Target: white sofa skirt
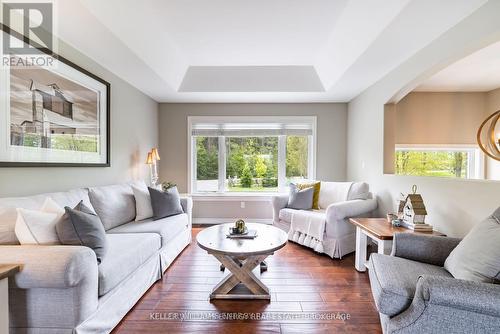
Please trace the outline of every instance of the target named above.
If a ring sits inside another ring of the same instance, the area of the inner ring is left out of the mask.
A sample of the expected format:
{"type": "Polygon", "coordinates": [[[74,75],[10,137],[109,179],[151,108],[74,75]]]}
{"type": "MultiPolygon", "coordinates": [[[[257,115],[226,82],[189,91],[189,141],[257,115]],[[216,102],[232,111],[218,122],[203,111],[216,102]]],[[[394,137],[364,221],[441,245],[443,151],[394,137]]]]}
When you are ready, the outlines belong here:
{"type": "MultiPolygon", "coordinates": [[[[355,241],[356,235],[354,226],[345,219],[335,224],[326,224],[323,240],[323,253],[328,255],[332,258],[337,258],[341,259],[343,256],[355,251],[355,241]]],[[[273,224],[288,233],[290,227],[292,214],[295,210],[286,208],[279,211],[279,222],[273,224]]]]}

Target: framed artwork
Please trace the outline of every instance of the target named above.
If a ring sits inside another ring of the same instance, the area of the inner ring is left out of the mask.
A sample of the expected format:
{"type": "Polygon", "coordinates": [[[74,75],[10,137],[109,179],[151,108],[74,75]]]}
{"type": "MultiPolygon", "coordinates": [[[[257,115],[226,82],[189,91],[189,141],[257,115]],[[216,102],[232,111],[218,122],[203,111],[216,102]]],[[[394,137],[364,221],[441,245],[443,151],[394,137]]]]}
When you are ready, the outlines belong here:
{"type": "MultiPolygon", "coordinates": [[[[110,84],[104,80],[49,50],[39,49],[41,54],[50,55],[53,61],[52,66],[5,66],[5,60],[7,56],[11,64],[23,61],[23,55],[2,55],[3,65],[0,70],[0,167],[110,167],[110,84]]],[[[23,43],[32,44],[27,38],[3,25],[1,29],[2,38],[16,38],[23,43]]]]}

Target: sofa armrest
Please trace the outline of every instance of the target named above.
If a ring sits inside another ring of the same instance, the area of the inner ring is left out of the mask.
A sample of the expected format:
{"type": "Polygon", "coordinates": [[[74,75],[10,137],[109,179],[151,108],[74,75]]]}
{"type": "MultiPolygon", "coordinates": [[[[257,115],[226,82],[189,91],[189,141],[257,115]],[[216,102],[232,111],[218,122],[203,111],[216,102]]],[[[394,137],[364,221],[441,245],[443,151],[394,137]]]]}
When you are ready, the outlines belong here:
{"type": "Polygon", "coordinates": [[[415,298],[420,298],[431,304],[436,305],[460,309],[463,311],[468,311],[498,317],[500,317],[500,285],[496,284],[476,282],[445,277],[423,275],[418,279],[415,298]]]}
{"type": "Polygon", "coordinates": [[[15,287],[23,289],[38,288],[64,288],[75,287],[85,280],[94,280],[97,287],[98,271],[98,265],[94,251],[87,247],[81,246],[36,246],[18,245],[16,246],[0,246],[0,264],[21,264],[21,270],[13,277],[12,281],[15,287]]]}
{"type": "Polygon", "coordinates": [[[273,196],[271,200],[273,208],[273,221],[275,222],[279,222],[279,211],[287,207],[289,196],[288,194],[281,194],[283,195],[279,195],[273,196]]]}
{"type": "Polygon", "coordinates": [[[181,197],[180,199],[183,210],[188,216],[190,226],[191,224],[192,226],[192,217],[193,201],[191,197],[181,197]]]}
{"type": "Polygon", "coordinates": [[[326,222],[332,222],[342,220],[346,218],[354,217],[359,216],[364,214],[368,214],[377,209],[377,201],[374,199],[368,199],[364,200],[358,199],[360,200],[353,200],[334,203],[327,207],[326,212],[326,222]]]}
{"type": "Polygon", "coordinates": [[[468,333],[490,333],[497,332],[500,325],[500,285],[461,280],[450,277],[423,275],[417,280],[416,291],[412,303],[407,309],[398,315],[386,321],[387,325],[384,332],[389,333],[436,333],[445,332],[468,333]]]}
{"type": "Polygon", "coordinates": [[[446,259],[454,248],[455,248],[462,239],[421,234],[405,233],[395,233],[393,241],[393,246],[391,255],[394,256],[435,265],[439,266],[443,266],[446,259]]]}

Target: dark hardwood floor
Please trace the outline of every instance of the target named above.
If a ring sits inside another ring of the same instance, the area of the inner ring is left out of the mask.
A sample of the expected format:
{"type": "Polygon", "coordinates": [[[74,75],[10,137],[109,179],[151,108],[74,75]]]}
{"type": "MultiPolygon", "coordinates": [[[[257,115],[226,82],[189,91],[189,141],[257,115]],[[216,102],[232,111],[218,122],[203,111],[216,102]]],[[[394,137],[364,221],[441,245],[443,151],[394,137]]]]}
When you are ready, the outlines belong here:
{"type": "Polygon", "coordinates": [[[262,280],[269,286],[272,296],[271,302],[261,301],[218,300],[211,303],[208,298],[209,292],[217,284],[224,274],[220,271],[217,260],[198,247],[194,238],[201,228],[194,228],[192,242],[167,271],[163,279],[155,284],[151,288],[113,331],[114,334],[137,333],[234,333],[240,334],[253,333],[381,333],[378,315],[372,297],[367,273],[358,273],[354,268],[354,256],[350,255],[340,260],[333,260],[327,256],[321,256],[304,247],[291,243],[267,259],[269,270],[262,274],[262,280]],[[234,315],[238,313],[243,317],[259,315],[266,319],[234,319],[222,320],[217,317],[234,315]],[[189,318],[179,319],[186,314],[189,318]]]}

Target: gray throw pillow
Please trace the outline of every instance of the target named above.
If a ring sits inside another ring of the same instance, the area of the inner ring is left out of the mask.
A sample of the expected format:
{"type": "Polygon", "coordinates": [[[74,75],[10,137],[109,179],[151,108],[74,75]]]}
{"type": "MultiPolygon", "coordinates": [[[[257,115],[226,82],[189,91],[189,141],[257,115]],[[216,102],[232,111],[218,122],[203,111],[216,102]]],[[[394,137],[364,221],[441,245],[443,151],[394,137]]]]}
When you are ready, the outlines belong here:
{"type": "Polygon", "coordinates": [[[148,187],[150,193],[153,212],[153,220],[156,220],[171,216],[180,214],[184,213],[182,207],[179,193],[177,187],[173,187],[165,191],[162,191],[148,187]]]}
{"type": "Polygon", "coordinates": [[[500,206],[492,215],[485,220],[474,226],[471,230],[451,253],[446,260],[444,266],[455,278],[490,283],[500,283],[500,206]]]}
{"type": "Polygon", "coordinates": [[[98,263],[101,263],[106,253],[108,248],[105,230],[99,217],[81,201],[75,208],[65,207],[65,213],[56,225],[56,230],[62,245],[79,245],[91,248],[96,254],[98,263]]]}
{"type": "Polygon", "coordinates": [[[290,192],[287,207],[292,209],[303,210],[308,210],[312,209],[314,192],[314,187],[312,187],[301,190],[298,189],[297,185],[293,184],[290,184],[290,192]]]}

